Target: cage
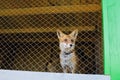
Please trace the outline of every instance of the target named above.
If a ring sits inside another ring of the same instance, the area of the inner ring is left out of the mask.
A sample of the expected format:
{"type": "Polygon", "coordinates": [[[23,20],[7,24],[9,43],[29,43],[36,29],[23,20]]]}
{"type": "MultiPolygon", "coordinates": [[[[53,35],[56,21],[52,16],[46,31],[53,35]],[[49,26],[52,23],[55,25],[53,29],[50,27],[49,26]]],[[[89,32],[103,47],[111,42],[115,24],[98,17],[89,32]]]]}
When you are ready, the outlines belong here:
{"type": "Polygon", "coordinates": [[[103,48],[102,41],[103,43],[102,32],[102,23],[101,4],[101,0],[1,0],[0,3],[0,49],[1,47],[0,56],[0,69],[19,70],[31,71],[52,72],[61,72],[62,74],[62,69],[59,60],[59,42],[56,34],[56,30],[59,29],[67,33],[69,33],[73,30],[77,28],[79,31],[78,38],[77,36],[76,46],[75,50],[79,57],[80,62],[80,69],[78,70],[80,73],[89,74],[103,74],[103,48]]]}

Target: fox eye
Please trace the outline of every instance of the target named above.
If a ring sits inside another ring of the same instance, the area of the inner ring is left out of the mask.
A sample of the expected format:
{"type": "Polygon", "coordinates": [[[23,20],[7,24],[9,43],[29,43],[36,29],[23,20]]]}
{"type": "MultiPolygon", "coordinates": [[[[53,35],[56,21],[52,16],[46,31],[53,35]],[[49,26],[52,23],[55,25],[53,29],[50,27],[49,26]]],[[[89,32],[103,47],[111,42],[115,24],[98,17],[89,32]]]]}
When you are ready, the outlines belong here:
{"type": "Polygon", "coordinates": [[[67,39],[64,39],[65,42],[67,42],[67,39]]]}
{"type": "Polygon", "coordinates": [[[73,38],[72,40],[71,38],[71,42],[74,42],[73,38]]]}

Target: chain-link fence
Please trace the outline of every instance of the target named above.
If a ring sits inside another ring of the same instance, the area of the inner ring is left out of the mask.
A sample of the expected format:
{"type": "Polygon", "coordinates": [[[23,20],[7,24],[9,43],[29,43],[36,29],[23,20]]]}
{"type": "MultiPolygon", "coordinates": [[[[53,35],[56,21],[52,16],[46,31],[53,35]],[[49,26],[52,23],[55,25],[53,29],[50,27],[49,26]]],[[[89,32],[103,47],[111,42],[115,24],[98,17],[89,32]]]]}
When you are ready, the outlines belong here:
{"type": "Polygon", "coordinates": [[[56,30],[59,29],[68,33],[72,31],[77,28],[79,32],[76,43],[76,47],[75,49],[80,61],[80,64],[78,64],[80,68],[78,71],[82,73],[103,74],[103,57],[102,36],[102,30],[101,1],[99,0],[0,0],[0,69],[20,70],[50,72],[62,72],[62,69],[59,60],[59,42],[56,34],[56,30]]]}

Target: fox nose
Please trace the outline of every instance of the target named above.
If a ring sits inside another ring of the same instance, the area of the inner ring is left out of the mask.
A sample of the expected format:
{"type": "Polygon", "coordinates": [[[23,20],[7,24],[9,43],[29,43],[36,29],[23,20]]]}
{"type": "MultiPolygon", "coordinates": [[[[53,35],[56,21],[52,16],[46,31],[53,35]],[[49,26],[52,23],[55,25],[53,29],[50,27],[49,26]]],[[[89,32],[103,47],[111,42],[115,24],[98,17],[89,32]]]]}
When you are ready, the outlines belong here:
{"type": "Polygon", "coordinates": [[[70,48],[71,47],[74,45],[70,44],[70,48]]]}

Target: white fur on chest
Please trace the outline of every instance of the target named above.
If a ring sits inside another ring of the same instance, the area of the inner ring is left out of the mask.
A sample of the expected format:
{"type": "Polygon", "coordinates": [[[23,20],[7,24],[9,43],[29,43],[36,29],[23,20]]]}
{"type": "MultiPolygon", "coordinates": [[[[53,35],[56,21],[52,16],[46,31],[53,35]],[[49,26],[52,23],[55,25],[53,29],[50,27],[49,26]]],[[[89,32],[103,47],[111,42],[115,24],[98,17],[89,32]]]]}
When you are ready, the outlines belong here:
{"type": "Polygon", "coordinates": [[[74,53],[71,53],[67,55],[65,53],[61,53],[60,56],[62,68],[63,67],[67,66],[71,68],[75,65],[74,64],[72,61],[72,57],[74,56],[74,53]]]}

